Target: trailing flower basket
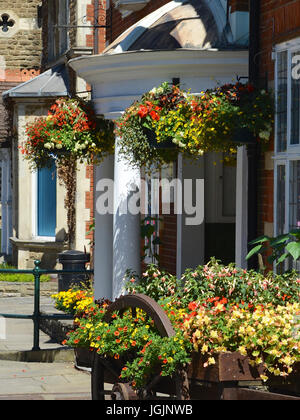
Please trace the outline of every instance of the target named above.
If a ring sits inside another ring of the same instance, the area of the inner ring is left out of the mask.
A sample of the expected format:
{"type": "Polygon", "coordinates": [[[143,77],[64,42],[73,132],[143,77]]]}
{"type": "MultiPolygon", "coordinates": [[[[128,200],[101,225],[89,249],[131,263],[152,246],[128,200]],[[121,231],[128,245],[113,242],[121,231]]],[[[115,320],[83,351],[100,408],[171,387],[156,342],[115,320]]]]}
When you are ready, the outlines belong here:
{"type": "Polygon", "coordinates": [[[207,152],[223,152],[230,156],[235,155],[238,146],[244,144],[254,144],[258,139],[262,145],[268,142],[271,134],[273,121],[273,100],[272,95],[249,84],[228,84],[204,91],[198,96],[192,95],[182,90],[177,86],[171,86],[166,82],[144,94],[141,99],[130,106],[117,123],[116,133],[120,138],[120,152],[132,164],[136,166],[151,166],[155,164],[160,165],[174,158],[174,151],[195,158],[207,152]],[[169,148],[170,154],[165,151],[169,148]],[[155,147],[156,153],[152,152],[155,147]]]}
{"type": "Polygon", "coordinates": [[[91,164],[97,162],[107,155],[114,152],[114,144],[113,123],[102,118],[97,118],[89,104],[81,99],[77,98],[73,99],[61,98],[56,100],[49,110],[47,117],[40,117],[29,123],[26,128],[27,139],[20,147],[23,158],[28,161],[31,170],[35,170],[39,168],[50,167],[54,160],[57,170],[58,179],[66,187],[65,206],[67,213],[68,234],[67,238],[70,247],[74,241],[75,235],[75,222],[76,172],[77,162],[91,164]]]}
{"type": "Polygon", "coordinates": [[[170,137],[165,140],[161,142],[158,142],[157,139],[156,133],[150,129],[144,128],[144,132],[147,137],[147,140],[150,147],[156,149],[173,149],[173,151],[176,147],[172,140],[172,138],[170,137]]]}
{"type": "Polygon", "coordinates": [[[231,142],[239,145],[254,145],[256,142],[256,138],[254,134],[247,128],[238,128],[235,132],[233,137],[231,142]]]}
{"type": "Polygon", "coordinates": [[[28,124],[26,128],[27,140],[19,147],[24,158],[29,161],[30,166],[34,169],[48,166],[50,161],[54,158],[59,165],[60,159],[66,157],[84,162],[91,163],[107,154],[113,153],[114,146],[113,123],[102,118],[97,118],[89,104],[81,99],[71,99],[61,98],[56,100],[49,110],[47,117],[41,117],[28,124]]]}

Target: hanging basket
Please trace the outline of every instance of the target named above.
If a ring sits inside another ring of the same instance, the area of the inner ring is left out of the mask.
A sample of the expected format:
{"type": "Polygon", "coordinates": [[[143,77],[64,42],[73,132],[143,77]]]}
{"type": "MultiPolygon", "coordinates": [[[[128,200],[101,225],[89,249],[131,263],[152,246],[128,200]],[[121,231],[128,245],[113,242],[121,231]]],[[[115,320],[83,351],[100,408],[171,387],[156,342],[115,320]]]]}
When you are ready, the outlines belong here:
{"type": "Polygon", "coordinates": [[[237,128],[234,133],[232,140],[232,143],[238,144],[249,145],[254,145],[256,142],[256,138],[254,134],[247,128],[237,128]]]}
{"type": "Polygon", "coordinates": [[[155,132],[149,129],[145,128],[143,130],[147,137],[148,143],[149,144],[151,148],[160,149],[174,149],[177,147],[176,146],[173,142],[171,137],[169,137],[166,141],[158,142],[157,139],[155,132]]]}

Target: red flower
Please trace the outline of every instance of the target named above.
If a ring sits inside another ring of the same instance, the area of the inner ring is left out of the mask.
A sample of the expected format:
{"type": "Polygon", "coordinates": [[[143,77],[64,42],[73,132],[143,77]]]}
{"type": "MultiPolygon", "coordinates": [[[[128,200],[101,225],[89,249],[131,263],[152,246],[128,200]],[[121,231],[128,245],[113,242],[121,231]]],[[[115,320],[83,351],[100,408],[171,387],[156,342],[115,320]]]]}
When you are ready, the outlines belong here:
{"type": "Polygon", "coordinates": [[[153,111],[152,112],[151,110],[150,115],[152,119],[158,121],[160,118],[157,112],[153,111]]]}
{"type": "Polygon", "coordinates": [[[190,302],[188,305],[188,309],[192,311],[196,311],[194,310],[197,309],[197,303],[195,302],[190,302]]]}
{"type": "Polygon", "coordinates": [[[139,108],[138,115],[142,118],[144,118],[148,113],[148,108],[143,105],[142,104],[139,108]]]}

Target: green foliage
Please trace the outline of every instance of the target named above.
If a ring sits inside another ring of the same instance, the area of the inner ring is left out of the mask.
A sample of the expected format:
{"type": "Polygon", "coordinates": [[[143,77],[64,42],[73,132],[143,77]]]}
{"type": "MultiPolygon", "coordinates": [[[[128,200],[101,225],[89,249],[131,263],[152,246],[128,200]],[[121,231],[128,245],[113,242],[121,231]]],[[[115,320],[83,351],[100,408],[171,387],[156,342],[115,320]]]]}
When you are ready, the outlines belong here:
{"type": "Polygon", "coordinates": [[[249,243],[251,245],[255,245],[246,256],[246,260],[257,254],[261,254],[268,251],[271,251],[271,255],[267,259],[270,264],[276,261],[276,265],[280,264],[288,258],[292,258],[296,262],[300,257],[300,229],[295,229],[288,232],[290,233],[279,235],[276,237],[270,237],[265,235],[261,236],[254,240],[249,243]]]}
{"type": "MultiPolygon", "coordinates": [[[[0,273],[0,281],[7,282],[34,282],[34,278],[33,274],[19,273],[0,273]]],[[[5,263],[0,265],[0,271],[1,269],[10,270],[16,270],[16,267],[13,266],[5,263]]],[[[48,275],[43,275],[39,278],[41,282],[46,282],[50,281],[50,276],[48,275]]]]}
{"type": "MultiPolygon", "coordinates": [[[[199,351],[203,357],[204,367],[215,364],[214,354],[218,352],[237,351],[248,357],[253,366],[263,363],[269,372],[276,375],[286,376],[292,372],[294,363],[300,360],[299,351],[299,336],[294,325],[295,317],[299,312],[300,280],[295,272],[279,276],[272,273],[265,276],[252,270],[248,271],[238,268],[233,263],[225,266],[213,258],[207,265],[186,270],[180,279],[160,269],[151,263],[140,277],[133,272],[127,271],[127,290],[131,293],[143,293],[157,301],[167,314],[175,331],[175,337],[161,337],[152,320],[140,309],[134,312],[130,309],[121,314],[117,312],[113,313],[111,322],[107,323],[104,319],[108,302],[103,300],[97,305],[93,303],[85,309],[81,317],[74,319],[77,327],[69,336],[67,344],[71,346],[90,347],[104,357],[108,357],[118,361],[120,368],[120,379],[130,383],[141,392],[147,383],[151,382],[153,375],[172,376],[179,369],[184,369],[191,361],[192,351],[199,351]]],[[[262,375],[262,380],[268,380],[267,376],[262,375]]]]}
{"type": "Polygon", "coordinates": [[[295,271],[289,273],[278,275],[272,272],[264,275],[253,270],[246,270],[236,267],[234,263],[225,266],[213,258],[205,266],[199,266],[194,269],[187,269],[179,279],[172,275],[160,270],[154,265],[149,265],[140,278],[128,271],[127,275],[130,279],[127,286],[130,292],[141,293],[148,295],[156,301],[168,296],[178,298],[183,306],[187,306],[190,302],[195,301],[204,302],[208,299],[216,296],[225,297],[234,303],[238,303],[242,301],[254,306],[261,303],[278,305],[288,300],[290,303],[298,302],[300,295],[300,282],[298,273],[295,271]]]}
{"type": "Polygon", "coordinates": [[[151,259],[151,262],[159,264],[160,257],[157,251],[157,247],[162,243],[158,235],[156,235],[156,227],[158,222],[163,219],[156,217],[148,216],[141,220],[141,237],[144,241],[143,250],[142,260],[145,260],[147,257],[151,259]]]}

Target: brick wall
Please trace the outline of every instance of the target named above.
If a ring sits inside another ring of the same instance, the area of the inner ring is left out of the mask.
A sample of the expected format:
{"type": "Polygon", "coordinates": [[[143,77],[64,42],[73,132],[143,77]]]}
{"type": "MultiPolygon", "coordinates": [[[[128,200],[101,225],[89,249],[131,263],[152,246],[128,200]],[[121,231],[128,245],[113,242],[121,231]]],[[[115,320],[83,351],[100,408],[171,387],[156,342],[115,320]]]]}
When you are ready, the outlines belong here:
{"type": "MultiPolygon", "coordinates": [[[[260,76],[262,80],[267,76],[269,85],[272,89],[274,86],[274,62],[272,59],[272,48],[277,44],[300,36],[300,0],[261,0],[260,19],[260,45],[259,62],[260,76]]],[[[262,155],[259,172],[259,188],[258,192],[259,214],[259,230],[258,235],[266,233],[265,229],[266,224],[273,224],[274,204],[274,200],[273,196],[274,190],[274,171],[270,169],[270,165],[266,165],[266,155],[262,155]]],[[[271,141],[269,148],[271,152],[274,150],[274,141],[271,141]]]]}

